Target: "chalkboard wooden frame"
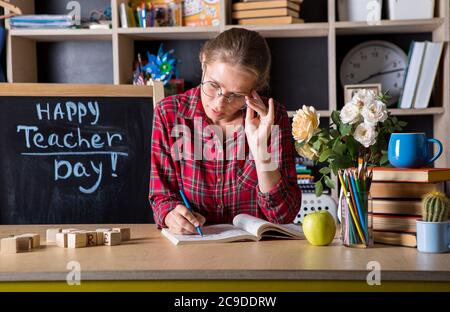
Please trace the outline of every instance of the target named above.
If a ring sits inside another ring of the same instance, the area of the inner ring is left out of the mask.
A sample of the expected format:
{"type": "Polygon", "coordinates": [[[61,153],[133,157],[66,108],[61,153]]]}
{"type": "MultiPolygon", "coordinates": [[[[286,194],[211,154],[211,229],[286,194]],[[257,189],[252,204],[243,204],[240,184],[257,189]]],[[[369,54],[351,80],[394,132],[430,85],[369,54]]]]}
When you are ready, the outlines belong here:
{"type": "Polygon", "coordinates": [[[149,172],[149,162],[152,117],[153,107],[165,96],[162,82],[156,82],[151,86],[116,85],[98,84],[58,84],[24,83],[0,84],[0,101],[5,109],[1,124],[1,168],[5,169],[0,184],[4,196],[0,199],[0,224],[121,223],[143,223],[152,222],[151,211],[148,205],[148,177],[143,174],[149,172]],[[64,121],[60,118],[48,121],[44,117],[35,123],[25,118],[20,125],[11,129],[11,125],[17,122],[14,117],[23,118],[29,116],[28,111],[22,110],[22,101],[27,108],[31,99],[50,98],[46,111],[58,101],[66,101],[68,97],[82,100],[102,98],[107,102],[94,105],[103,105],[102,114],[98,113],[95,123],[76,121],[64,121]],[[27,131],[33,127],[38,128],[45,136],[49,134],[62,138],[62,134],[68,133],[69,150],[65,150],[66,140],[56,139],[57,144],[44,143],[39,145],[29,144],[27,131]],[[84,180],[83,186],[70,180],[73,172],[77,178],[84,178],[83,174],[76,175],[74,167],[78,165],[80,169],[85,163],[92,164],[92,170],[85,175],[89,181],[84,180]],[[101,146],[90,141],[95,135],[109,137],[112,141],[98,140],[101,146]],[[18,132],[27,139],[16,146],[12,139],[18,132]],[[84,150],[80,147],[82,143],[71,138],[77,137],[76,132],[82,141],[86,141],[84,150]],[[103,141],[105,146],[114,142],[113,150],[103,149],[103,141]],[[94,170],[99,178],[95,184],[90,183],[94,176],[94,170]],[[102,118],[107,116],[112,123],[102,123],[102,118]],[[98,134],[94,129],[100,119],[98,134]],[[124,166],[123,157],[127,157],[128,165],[124,166]],[[39,163],[32,161],[37,158],[45,160],[39,163]],[[98,188],[106,185],[115,189],[98,188]],[[120,128],[124,121],[126,128],[120,128]],[[63,215],[57,213],[65,209],[63,215]],[[47,185],[46,190],[42,192],[42,188],[47,185]],[[37,174],[28,175],[36,170],[37,174]],[[46,148],[42,150],[33,150],[37,148],[46,148]],[[97,213],[91,210],[98,208],[97,213]],[[65,164],[64,168],[58,164],[65,164]],[[124,172],[129,169],[130,174],[124,172]]]}
{"type": "Polygon", "coordinates": [[[117,85],[101,84],[68,84],[34,83],[0,83],[0,96],[90,96],[113,97],[153,97],[153,101],[154,105],[164,98],[164,88],[162,82],[155,81],[152,86],[117,85]]]}

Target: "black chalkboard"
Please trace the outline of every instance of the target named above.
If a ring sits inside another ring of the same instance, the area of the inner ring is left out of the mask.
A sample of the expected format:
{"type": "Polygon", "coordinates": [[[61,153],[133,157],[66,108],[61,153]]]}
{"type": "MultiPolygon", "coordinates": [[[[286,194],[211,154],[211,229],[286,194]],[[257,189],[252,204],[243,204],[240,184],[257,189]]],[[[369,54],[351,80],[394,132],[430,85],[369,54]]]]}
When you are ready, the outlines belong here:
{"type": "Polygon", "coordinates": [[[0,173],[0,224],[56,224],[79,223],[147,223],[153,221],[148,199],[153,102],[151,97],[51,96],[4,96],[0,94],[0,173]]]}

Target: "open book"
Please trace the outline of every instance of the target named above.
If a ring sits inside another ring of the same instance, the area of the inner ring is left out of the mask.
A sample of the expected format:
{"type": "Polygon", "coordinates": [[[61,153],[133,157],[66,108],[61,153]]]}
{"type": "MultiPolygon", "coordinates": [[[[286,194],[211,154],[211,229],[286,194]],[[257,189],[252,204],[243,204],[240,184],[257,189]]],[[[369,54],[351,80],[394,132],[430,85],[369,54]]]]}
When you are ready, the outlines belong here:
{"type": "Polygon", "coordinates": [[[162,229],[161,233],[175,245],[187,244],[216,243],[240,241],[250,240],[253,241],[259,241],[262,237],[297,239],[305,239],[301,226],[294,224],[285,224],[283,225],[275,224],[259,218],[245,214],[239,214],[233,218],[233,224],[221,224],[206,226],[202,227],[203,237],[197,234],[195,235],[179,235],[171,233],[168,229],[162,229]]]}

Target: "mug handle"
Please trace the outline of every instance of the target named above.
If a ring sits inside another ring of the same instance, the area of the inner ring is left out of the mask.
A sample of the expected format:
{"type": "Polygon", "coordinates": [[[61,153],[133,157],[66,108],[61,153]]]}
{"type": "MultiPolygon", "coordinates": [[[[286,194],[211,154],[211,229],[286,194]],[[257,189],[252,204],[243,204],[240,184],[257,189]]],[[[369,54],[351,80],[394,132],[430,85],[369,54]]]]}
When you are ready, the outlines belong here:
{"type": "Polygon", "coordinates": [[[442,143],[438,140],[434,138],[429,138],[431,139],[427,139],[428,144],[429,143],[432,143],[437,144],[438,148],[438,152],[427,162],[428,164],[434,162],[435,160],[441,156],[443,149],[442,143]]]}

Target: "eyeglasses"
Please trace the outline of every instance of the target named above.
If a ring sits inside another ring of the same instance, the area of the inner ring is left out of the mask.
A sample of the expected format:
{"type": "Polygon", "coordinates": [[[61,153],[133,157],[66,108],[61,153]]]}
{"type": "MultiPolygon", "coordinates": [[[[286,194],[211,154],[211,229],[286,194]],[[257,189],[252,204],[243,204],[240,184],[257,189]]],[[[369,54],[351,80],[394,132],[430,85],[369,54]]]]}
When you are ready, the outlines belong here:
{"type": "Polygon", "coordinates": [[[245,101],[245,95],[234,93],[227,95],[224,94],[221,88],[217,83],[210,81],[203,81],[205,82],[201,82],[201,88],[204,94],[209,97],[213,98],[221,96],[223,96],[227,102],[228,103],[239,104],[243,104],[245,101]]]}

